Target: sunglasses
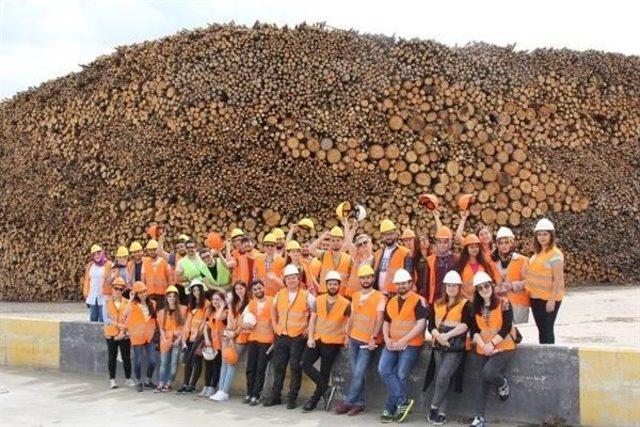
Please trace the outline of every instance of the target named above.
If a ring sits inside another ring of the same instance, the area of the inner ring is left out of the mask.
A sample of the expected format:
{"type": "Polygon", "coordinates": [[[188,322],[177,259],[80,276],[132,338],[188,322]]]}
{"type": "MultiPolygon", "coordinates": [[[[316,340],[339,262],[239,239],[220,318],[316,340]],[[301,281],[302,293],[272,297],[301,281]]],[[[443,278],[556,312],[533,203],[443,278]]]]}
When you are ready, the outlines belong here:
{"type": "Polygon", "coordinates": [[[115,288],[111,288],[115,291],[121,292],[125,289],[121,287],[113,287],[115,288]]]}
{"type": "Polygon", "coordinates": [[[186,249],[191,250],[195,249],[195,246],[186,246],[186,249]]]}
{"type": "Polygon", "coordinates": [[[487,283],[478,285],[477,286],[478,289],[486,290],[492,288],[492,285],[490,283],[487,283]]]}
{"type": "Polygon", "coordinates": [[[361,247],[366,245],[369,243],[366,241],[361,241],[363,242],[356,243],[356,247],[361,247]]]}

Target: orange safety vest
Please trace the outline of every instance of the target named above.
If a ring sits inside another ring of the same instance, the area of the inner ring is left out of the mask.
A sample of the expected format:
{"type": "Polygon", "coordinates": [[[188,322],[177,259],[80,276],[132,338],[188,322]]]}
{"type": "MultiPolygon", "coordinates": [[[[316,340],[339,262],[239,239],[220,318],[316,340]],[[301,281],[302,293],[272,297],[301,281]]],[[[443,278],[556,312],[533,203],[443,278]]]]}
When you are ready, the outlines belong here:
{"type": "MultiPolygon", "coordinates": [[[[126,310],[129,304],[129,300],[122,298],[121,299],[119,308],[116,307],[114,300],[111,297],[107,299],[106,306],[107,311],[110,319],[111,319],[115,322],[120,324],[124,323],[126,310]]],[[[105,325],[104,330],[104,334],[106,338],[116,337],[120,332],[120,330],[117,326],[111,325],[105,325]]]]}
{"type": "Polygon", "coordinates": [[[263,281],[265,288],[265,294],[269,296],[275,296],[280,289],[282,289],[282,285],[276,281],[267,278],[267,272],[273,272],[278,278],[282,279],[285,263],[285,259],[276,255],[271,261],[269,265],[269,269],[267,269],[267,262],[266,255],[262,254],[256,258],[254,263],[255,273],[254,280],[259,280],[263,281]]]}
{"type": "MultiPolygon", "coordinates": [[[[90,280],[89,275],[90,269],[93,264],[93,260],[86,265],[83,280],[83,287],[82,292],[85,299],[89,293],[90,289],[90,280]]],[[[110,270],[112,267],[112,263],[108,261],[105,264],[104,276],[105,278],[103,285],[103,295],[110,296],[112,292],[111,287],[107,280],[109,276],[110,270]]]]}
{"type": "MultiPolygon", "coordinates": [[[[523,266],[528,260],[527,258],[519,254],[514,253],[512,258],[509,263],[504,274],[503,280],[506,280],[511,282],[524,280],[523,274],[522,272],[523,266]]],[[[507,296],[512,305],[524,307],[530,307],[530,301],[529,292],[525,289],[517,292],[511,291],[508,292],[507,296]]],[[[495,262],[496,268],[496,273],[500,275],[498,264],[500,260],[495,262]]]]}
{"type": "MultiPolygon", "coordinates": [[[[171,350],[176,336],[182,334],[183,325],[178,324],[175,318],[175,313],[171,315],[168,315],[168,310],[167,305],[157,313],[157,327],[164,332],[164,339],[160,338],[160,349],[161,353],[166,353],[171,350]]],[[[177,309],[180,310],[181,316],[184,322],[186,318],[187,307],[183,305],[178,305],[177,309]]]]}
{"type": "Polygon", "coordinates": [[[462,298],[457,305],[449,309],[447,314],[448,303],[446,302],[439,304],[434,304],[434,311],[435,325],[437,329],[441,325],[449,327],[455,327],[462,323],[463,311],[465,304],[468,301],[464,298],[462,298]]]}
{"type": "MultiPolygon", "coordinates": [[[[156,320],[151,317],[146,317],[139,302],[131,302],[129,305],[129,313],[127,317],[126,323],[132,345],[144,345],[151,342],[156,329],[156,320]]],[[[155,309],[155,301],[150,300],[149,303],[155,309]]]]}
{"type": "MultiPolygon", "coordinates": [[[[135,273],[134,260],[130,260],[129,262],[128,260],[126,267],[130,278],[132,282],[135,282],[135,273]]],[[[143,256],[142,261],[142,265],[144,265],[144,262],[149,259],[149,257],[143,256]]],[[[141,271],[141,280],[142,278],[142,269],[141,271]]]]}
{"type": "Polygon", "coordinates": [[[276,333],[280,335],[287,335],[291,337],[296,337],[303,334],[307,330],[309,315],[309,308],[307,302],[308,291],[299,289],[297,292],[293,302],[290,304],[288,300],[289,289],[282,289],[277,295],[276,310],[278,314],[278,321],[276,327],[276,333]]]}
{"type": "Polygon", "coordinates": [[[199,330],[202,324],[202,323],[206,321],[206,315],[210,302],[206,300],[203,308],[199,308],[192,310],[188,312],[187,318],[183,332],[183,339],[188,341],[193,342],[197,340],[199,336],[199,330]]]}
{"type": "Polygon", "coordinates": [[[309,270],[312,275],[316,281],[318,280],[320,273],[322,265],[321,261],[317,258],[313,257],[309,260],[304,260],[308,262],[309,270]]]}
{"type": "Polygon", "coordinates": [[[393,294],[397,293],[397,287],[393,282],[393,277],[396,271],[404,267],[406,258],[410,253],[408,249],[398,244],[392,252],[387,267],[385,279],[384,283],[379,283],[380,266],[384,249],[378,249],[374,255],[374,270],[376,271],[377,289],[386,294],[393,293],[393,294]]]}
{"type": "MultiPolygon", "coordinates": [[[[391,320],[389,330],[390,339],[399,340],[413,329],[419,319],[416,318],[415,313],[416,305],[424,302],[423,298],[414,292],[409,292],[409,296],[405,299],[401,309],[399,310],[398,298],[402,298],[399,295],[392,298],[389,302],[386,309],[388,315],[391,320]]],[[[424,334],[420,333],[409,341],[408,345],[413,346],[422,346],[424,342],[424,334]]]]}
{"type": "Polygon", "coordinates": [[[367,343],[374,337],[377,343],[381,343],[383,339],[382,334],[378,333],[377,337],[373,336],[378,313],[377,309],[381,301],[385,300],[385,296],[380,292],[376,290],[372,290],[370,295],[362,302],[362,291],[355,292],[352,297],[351,308],[352,323],[350,333],[350,337],[361,342],[367,343]]]}
{"type": "Polygon", "coordinates": [[[322,294],[316,300],[316,320],[314,334],[314,340],[320,340],[326,344],[345,344],[346,326],[348,318],[345,313],[350,303],[346,298],[338,294],[334,303],[330,311],[328,311],[328,294],[322,294]]]}
{"type": "Polygon", "coordinates": [[[372,263],[373,257],[365,259],[358,259],[354,258],[354,262],[350,274],[349,279],[345,288],[344,296],[351,299],[354,293],[363,289],[360,283],[360,280],[357,274],[358,270],[362,265],[367,264],[373,267],[372,263]]]}
{"type": "Polygon", "coordinates": [[[145,257],[143,261],[142,270],[142,280],[147,286],[149,295],[165,295],[167,287],[172,283],[174,276],[168,263],[164,258],[158,256],[155,261],[148,257],[145,257]]]}
{"type": "MultiPolygon", "coordinates": [[[[497,306],[497,307],[490,311],[488,318],[484,318],[483,314],[476,314],[475,317],[476,322],[480,330],[480,335],[484,343],[490,342],[498,333],[502,326],[503,321],[502,312],[502,300],[497,306]]],[[[516,346],[513,337],[515,334],[515,327],[512,326],[512,328],[510,332],[501,343],[494,347],[505,351],[514,350],[516,346]]],[[[479,348],[477,346],[476,350],[478,354],[482,354],[479,348]]]]}
{"type": "Polygon", "coordinates": [[[258,301],[255,299],[251,299],[248,306],[249,311],[254,315],[257,321],[255,326],[251,331],[248,338],[249,341],[267,344],[273,343],[274,339],[274,333],[271,321],[271,310],[273,302],[273,297],[265,296],[265,302],[262,311],[258,311],[258,301]]]}
{"type": "MultiPolygon", "coordinates": [[[[563,260],[564,256],[560,249],[554,247],[545,252],[536,253],[529,259],[526,277],[526,288],[530,293],[531,298],[546,300],[550,299],[553,286],[553,276],[551,264],[552,260],[563,260]]],[[[564,295],[564,289],[560,288],[556,301],[561,301],[564,295]]]]}
{"type": "Polygon", "coordinates": [[[212,348],[220,351],[222,348],[222,334],[225,327],[224,319],[215,318],[215,310],[210,317],[206,320],[210,331],[210,337],[212,348]]]}
{"type": "Polygon", "coordinates": [[[296,266],[300,269],[301,267],[304,272],[304,279],[305,277],[304,283],[300,283],[300,288],[303,289],[308,290],[312,288],[318,288],[317,277],[317,271],[313,272],[312,263],[305,259],[300,259],[300,265],[296,266]]]}
{"type": "Polygon", "coordinates": [[[329,271],[333,270],[339,272],[342,278],[342,286],[340,286],[340,294],[344,294],[345,286],[349,279],[349,275],[353,262],[352,257],[347,253],[342,251],[338,252],[339,258],[337,265],[334,262],[335,251],[327,250],[323,252],[321,263],[318,283],[319,287],[318,291],[322,294],[327,292],[325,277],[329,271]]]}
{"type": "MultiPolygon", "coordinates": [[[[466,298],[470,299],[473,297],[475,290],[473,285],[473,281],[474,273],[472,268],[470,264],[466,264],[462,269],[460,273],[463,282],[462,291],[466,298]]],[[[493,267],[492,270],[487,273],[491,276],[493,281],[497,284],[499,282],[498,278],[500,277],[497,271],[493,267]]],[[[484,265],[480,264],[479,265],[478,271],[485,271],[484,265]]]]}
{"type": "MultiPolygon", "coordinates": [[[[228,312],[229,313],[228,318],[229,323],[226,327],[235,331],[239,326],[238,322],[240,317],[242,316],[242,312],[239,313],[237,317],[233,315],[231,308],[228,312]]],[[[248,340],[249,333],[240,333],[235,336],[235,342],[238,344],[247,344],[248,340]]]]}

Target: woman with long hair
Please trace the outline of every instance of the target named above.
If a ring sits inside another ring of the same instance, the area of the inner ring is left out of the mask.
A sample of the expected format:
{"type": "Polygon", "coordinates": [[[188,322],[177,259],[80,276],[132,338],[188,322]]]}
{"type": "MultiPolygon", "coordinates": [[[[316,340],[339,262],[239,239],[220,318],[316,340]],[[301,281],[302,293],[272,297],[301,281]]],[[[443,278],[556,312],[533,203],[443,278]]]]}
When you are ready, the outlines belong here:
{"type": "Polygon", "coordinates": [[[166,392],[170,391],[177,372],[179,358],[181,349],[182,333],[186,318],[187,307],[179,304],[179,291],[175,286],[171,286],[166,289],[164,308],[159,311],[157,317],[157,324],[160,335],[160,357],[159,380],[158,386],[155,392],[166,392]]]}
{"type": "Polygon", "coordinates": [[[125,323],[127,327],[133,349],[134,359],[134,374],[137,382],[136,386],[138,392],[142,392],[144,387],[152,388],[156,387],[151,380],[156,364],[156,352],[154,338],[156,327],[156,306],[155,302],[148,298],[147,288],[145,284],[141,282],[134,282],[131,294],[131,301],[127,308],[127,312],[125,315],[125,323]],[[141,378],[142,360],[146,356],[147,366],[146,377],[143,384],[141,378]]]}
{"type": "Polygon", "coordinates": [[[495,278],[495,271],[490,260],[486,258],[486,253],[481,248],[481,240],[474,234],[468,234],[463,241],[463,249],[460,258],[458,270],[461,276],[463,284],[462,292],[466,299],[472,299],[474,292],[474,288],[472,283],[474,275],[479,271],[483,271],[495,278]]]}
{"type": "Polygon", "coordinates": [[[125,323],[125,316],[129,302],[123,295],[126,285],[125,281],[119,277],[112,281],[112,294],[107,299],[103,307],[104,329],[104,333],[107,344],[108,354],[108,367],[110,382],[110,388],[114,389],[118,387],[115,379],[117,363],[118,349],[121,354],[127,385],[132,386],[136,385],[131,378],[131,360],[130,356],[131,346],[131,342],[127,332],[127,327],[125,323]]]}
{"type": "MultiPolygon", "coordinates": [[[[479,222],[475,225],[474,234],[479,238],[482,251],[485,259],[496,261],[497,259],[496,247],[493,238],[493,234],[489,226],[481,222],[479,222]]],[[[456,237],[459,243],[463,244],[465,238],[464,233],[464,228],[470,212],[467,210],[460,212],[461,220],[456,231],[456,237]]]]}
{"type": "Polygon", "coordinates": [[[222,334],[227,325],[228,309],[224,294],[216,289],[211,295],[211,305],[207,319],[205,332],[204,336],[205,340],[205,346],[210,349],[214,354],[213,359],[205,360],[205,386],[199,396],[210,397],[214,394],[214,390],[218,388],[220,379],[221,369],[222,334]]]}
{"type": "Polygon", "coordinates": [[[359,234],[353,241],[351,231],[347,225],[346,221],[343,221],[344,229],[349,231],[345,232],[345,247],[354,260],[349,279],[341,286],[345,286],[344,292],[341,290],[345,297],[351,299],[354,293],[362,290],[357,273],[362,266],[366,264],[373,267],[374,261],[373,247],[371,238],[366,234],[359,234]]]}
{"type": "Polygon", "coordinates": [[[496,293],[509,299],[514,313],[514,324],[522,324],[528,322],[529,315],[530,299],[528,291],[525,288],[524,271],[528,258],[516,252],[515,243],[515,236],[509,227],[500,227],[496,236],[498,260],[494,262],[495,270],[498,276],[499,281],[497,282],[496,293]]]}
{"type": "Polygon", "coordinates": [[[313,294],[317,294],[318,284],[317,279],[313,273],[310,262],[302,256],[302,247],[297,241],[291,240],[285,245],[286,253],[286,265],[292,264],[295,265],[300,273],[300,287],[307,290],[313,294]]]}

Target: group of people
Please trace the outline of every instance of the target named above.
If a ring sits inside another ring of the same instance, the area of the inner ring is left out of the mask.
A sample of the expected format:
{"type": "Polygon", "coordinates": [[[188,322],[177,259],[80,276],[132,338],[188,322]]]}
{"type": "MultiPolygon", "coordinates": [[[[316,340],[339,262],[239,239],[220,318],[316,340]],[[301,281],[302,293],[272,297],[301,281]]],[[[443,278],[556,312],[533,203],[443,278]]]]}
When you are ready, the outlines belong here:
{"type": "Polygon", "coordinates": [[[563,254],[555,245],[555,228],[547,218],[537,221],[530,256],[517,253],[514,233],[502,226],[495,236],[486,225],[478,225],[475,234],[463,234],[468,213],[463,212],[456,233],[442,224],[435,209],[436,232],[433,241],[429,235],[418,236],[407,228],[401,233],[388,218],[380,222],[381,247],[374,251],[370,236],[356,233],[358,222],[344,219],[342,225],[320,234],[317,239],[301,243],[303,230],[315,227],[307,217],[289,228],[287,235],[278,227],[262,238],[260,252],[252,239],[239,229],[233,229],[228,240],[209,235],[203,248],[187,235],[179,235],[174,252],[167,252],[164,231],[158,226],[144,248],[138,241],[117,249],[113,263],[98,244],[91,247],[91,260],[86,267],[82,293],[90,310],[90,320],[103,322],[107,345],[110,386],[116,389],[116,360],[122,359],[127,384],[142,391],[193,393],[204,365],[204,386],[199,395],[220,402],[228,399],[239,359],[246,357],[244,404],[269,406],[281,405],[287,366],[290,376],[285,407],[296,409],[303,373],[313,381],[316,389],[303,406],[303,412],[313,412],[320,404],[329,411],[337,389],[331,383],[331,371],[344,346],[349,350],[350,380],[342,401],[335,402],[335,413],[354,416],[365,410],[365,378],[371,359],[379,351],[378,372],[389,393],[381,419],[382,423],[405,421],[415,403],[408,391],[407,380],[426,341],[432,349],[423,389],[434,388],[428,419],[434,425],[445,424],[447,397],[453,390],[461,391],[464,360],[470,354],[477,359],[482,392],[476,395],[476,412],[471,426],[483,426],[487,399],[494,389],[501,401],[510,397],[506,369],[521,337],[515,325],[527,322],[530,308],[538,328],[540,343],[554,343],[554,323],[564,294],[563,254]],[[269,393],[263,393],[267,366],[271,365],[274,381],[269,393]],[[175,384],[179,361],[185,365],[181,384],[175,384]],[[159,373],[156,385],[153,381],[159,353],[159,373]],[[131,378],[131,348],[135,379],[131,378]],[[143,359],[147,370],[142,378],[143,359]]]}

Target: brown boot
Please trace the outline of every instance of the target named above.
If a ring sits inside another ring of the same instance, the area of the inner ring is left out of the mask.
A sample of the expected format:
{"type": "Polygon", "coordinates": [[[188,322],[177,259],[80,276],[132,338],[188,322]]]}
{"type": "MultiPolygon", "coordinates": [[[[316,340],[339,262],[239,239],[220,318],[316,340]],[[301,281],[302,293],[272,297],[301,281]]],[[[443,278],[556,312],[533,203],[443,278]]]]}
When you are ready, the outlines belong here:
{"type": "Polygon", "coordinates": [[[336,403],[335,413],[339,415],[345,414],[349,412],[352,408],[352,406],[347,404],[342,400],[341,400],[336,403]]]}
{"type": "Polygon", "coordinates": [[[347,414],[349,416],[353,416],[357,415],[365,410],[365,407],[360,405],[354,405],[349,411],[347,414]]]}

